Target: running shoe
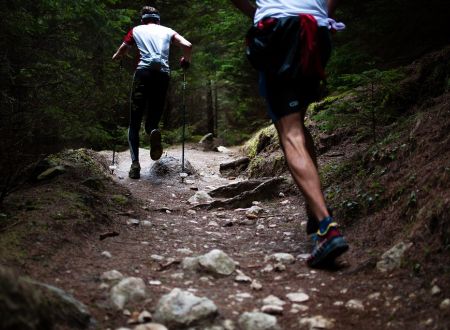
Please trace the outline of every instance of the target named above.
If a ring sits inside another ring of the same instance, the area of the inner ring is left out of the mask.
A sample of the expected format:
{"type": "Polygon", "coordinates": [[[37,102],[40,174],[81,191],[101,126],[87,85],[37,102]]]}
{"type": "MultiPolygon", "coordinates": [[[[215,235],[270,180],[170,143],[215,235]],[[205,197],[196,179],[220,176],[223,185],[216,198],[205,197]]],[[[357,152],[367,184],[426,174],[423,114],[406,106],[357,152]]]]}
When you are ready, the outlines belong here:
{"type": "Polygon", "coordinates": [[[163,151],[160,131],[157,129],[155,129],[151,131],[150,136],[150,155],[151,159],[155,161],[161,158],[163,151]]]}
{"type": "Polygon", "coordinates": [[[139,161],[134,161],[131,165],[129,172],[129,177],[132,179],[139,179],[140,177],[140,171],[141,169],[139,161]]]}
{"type": "Polygon", "coordinates": [[[338,257],[347,251],[349,247],[346,241],[337,228],[338,226],[332,217],[328,217],[321,221],[319,230],[317,231],[316,245],[306,263],[311,267],[315,268],[322,267],[331,263],[338,257]]]}

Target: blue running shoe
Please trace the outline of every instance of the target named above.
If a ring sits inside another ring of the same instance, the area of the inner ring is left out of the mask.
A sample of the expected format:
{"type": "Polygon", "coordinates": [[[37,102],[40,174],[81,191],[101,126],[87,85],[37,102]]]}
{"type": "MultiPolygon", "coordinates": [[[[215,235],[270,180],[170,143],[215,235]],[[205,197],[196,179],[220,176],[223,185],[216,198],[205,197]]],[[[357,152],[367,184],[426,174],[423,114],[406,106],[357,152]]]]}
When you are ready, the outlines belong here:
{"type": "Polygon", "coordinates": [[[319,229],[317,233],[317,238],[316,245],[307,261],[308,266],[315,268],[321,267],[331,263],[338,257],[347,251],[349,247],[347,243],[337,228],[337,223],[333,221],[333,217],[328,217],[321,221],[319,229]]]}

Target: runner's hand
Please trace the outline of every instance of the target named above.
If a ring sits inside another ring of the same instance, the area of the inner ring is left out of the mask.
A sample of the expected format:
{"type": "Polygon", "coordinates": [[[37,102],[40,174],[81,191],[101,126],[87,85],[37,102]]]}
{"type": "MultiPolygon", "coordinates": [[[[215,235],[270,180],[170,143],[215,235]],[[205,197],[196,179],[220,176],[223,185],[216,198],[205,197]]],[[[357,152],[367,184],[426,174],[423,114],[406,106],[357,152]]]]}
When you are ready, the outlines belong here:
{"type": "Polygon", "coordinates": [[[183,70],[187,70],[190,66],[190,62],[188,61],[183,57],[180,60],[180,65],[183,70]]]}

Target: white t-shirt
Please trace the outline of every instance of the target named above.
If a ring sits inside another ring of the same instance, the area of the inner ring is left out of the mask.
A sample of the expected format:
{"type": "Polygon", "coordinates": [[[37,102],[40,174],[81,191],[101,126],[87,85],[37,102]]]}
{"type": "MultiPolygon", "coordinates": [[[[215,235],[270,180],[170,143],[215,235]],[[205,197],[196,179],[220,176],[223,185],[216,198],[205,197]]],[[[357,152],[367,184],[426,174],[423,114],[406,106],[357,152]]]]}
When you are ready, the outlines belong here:
{"type": "Polygon", "coordinates": [[[265,17],[269,16],[279,18],[289,16],[295,16],[299,14],[310,14],[314,16],[317,21],[319,26],[328,26],[328,17],[327,0],[256,0],[257,10],[254,19],[255,23],[265,17]]]}
{"type": "Polygon", "coordinates": [[[136,45],[140,53],[140,60],[138,64],[137,69],[156,67],[161,71],[166,72],[170,72],[169,63],[169,56],[171,40],[176,33],[173,29],[156,24],[143,24],[135,27],[129,31],[124,40],[124,43],[128,45],[136,45]]]}

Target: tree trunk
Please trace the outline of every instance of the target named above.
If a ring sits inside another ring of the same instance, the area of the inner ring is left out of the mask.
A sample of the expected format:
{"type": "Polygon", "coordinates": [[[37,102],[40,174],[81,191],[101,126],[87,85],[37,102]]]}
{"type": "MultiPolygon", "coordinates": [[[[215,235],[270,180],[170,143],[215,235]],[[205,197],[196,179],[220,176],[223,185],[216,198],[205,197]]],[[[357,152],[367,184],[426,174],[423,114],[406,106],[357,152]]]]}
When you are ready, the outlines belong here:
{"type": "Polygon", "coordinates": [[[214,111],[213,100],[212,81],[210,80],[208,81],[207,92],[207,100],[206,104],[207,108],[206,107],[207,117],[207,127],[208,133],[213,133],[214,137],[215,136],[214,131],[214,125],[215,127],[214,118],[214,111]]]}

